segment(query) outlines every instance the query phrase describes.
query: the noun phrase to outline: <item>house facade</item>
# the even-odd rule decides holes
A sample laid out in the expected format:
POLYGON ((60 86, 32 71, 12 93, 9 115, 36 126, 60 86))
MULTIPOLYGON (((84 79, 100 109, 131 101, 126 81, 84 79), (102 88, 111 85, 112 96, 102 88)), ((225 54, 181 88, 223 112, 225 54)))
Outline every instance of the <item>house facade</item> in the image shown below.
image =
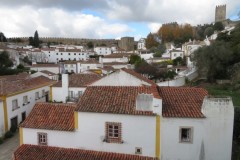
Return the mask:
POLYGON ((60 70, 60 66, 59 64, 47 63, 43 64, 39 64, 33 63, 31 67, 30 68, 31 70, 40 71, 46 70, 53 73, 57 74, 61 73, 60 70))
POLYGON ((112 53, 112 49, 109 47, 101 46, 99 47, 94 47, 94 51, 95 51, 97 55, 110 55, 112 53))
POLYGON ((0 135, 2 135, 6 132, 12 127, 17 127, 21 121, 22 122, 28 116, 36 102, 44 102, 49 101, 51 95, 50 88, 50 87, 54 82, 45 77, 41 76, 40 77, 25 79, 23 80, 3 81, 5 85, 0 88, 0 94, 3 113, 3 119, 0 119, 1 120, 0 124, 4 124, 4 126, 1 125, 0 131, 0 135))

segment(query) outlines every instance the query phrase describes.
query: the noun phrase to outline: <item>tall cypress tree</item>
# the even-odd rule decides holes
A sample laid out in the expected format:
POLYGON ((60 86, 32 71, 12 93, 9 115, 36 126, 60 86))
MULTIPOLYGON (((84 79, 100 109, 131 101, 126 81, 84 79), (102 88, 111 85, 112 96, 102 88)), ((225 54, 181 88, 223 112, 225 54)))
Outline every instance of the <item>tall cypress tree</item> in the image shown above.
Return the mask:
POLYGON ((33 38, 34 42, 34 45, 35 47, 39 47, 39 42, 38 31, 36 29, 34 36, 34 40, 33 38))

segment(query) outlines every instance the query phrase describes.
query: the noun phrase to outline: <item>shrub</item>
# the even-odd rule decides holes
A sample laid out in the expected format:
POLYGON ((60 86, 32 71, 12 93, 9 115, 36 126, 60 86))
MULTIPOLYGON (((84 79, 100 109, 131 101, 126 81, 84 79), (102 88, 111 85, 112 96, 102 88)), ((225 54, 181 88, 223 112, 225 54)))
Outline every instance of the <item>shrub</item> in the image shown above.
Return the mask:
POLYGON ((0 138, 0 144, 4 143, 3 142, 3 138, 1 136, 0 138))
POLYGON ((7 138, 5 139, 13 137, 13 133, 11 131, 7 131, 5 134, 5 138, 7 138))

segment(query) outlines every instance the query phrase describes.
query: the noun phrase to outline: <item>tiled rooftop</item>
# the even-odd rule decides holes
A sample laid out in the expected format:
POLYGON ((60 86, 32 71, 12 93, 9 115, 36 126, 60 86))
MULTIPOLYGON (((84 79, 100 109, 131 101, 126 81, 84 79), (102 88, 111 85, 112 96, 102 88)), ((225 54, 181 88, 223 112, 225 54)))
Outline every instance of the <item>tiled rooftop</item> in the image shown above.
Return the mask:
MULTIPOLYGON (((70 75, 69 76, 69 87, 85 87, 90 84, 102 78, 101 77, 101 76, 97 74, 72 74, 70 75)), ((54 87, 62 87, 62 81, 57 81, 59 82, 52 86, 54 87)))
POLYGON ((13 93, 25 91, 37 88, 43 86, 51 85, 55 83, 55 81, 53 81, 48 78, 43 76, 40 76, 38 77, 26 79, 12 80, 13 81, 7 80, 0 80, 0 95, 6 95, 13 94, 13 93))
POLYGON ((47 70, 41 70, 43 71, 39 71, 48 75, 56 75, 56 74, 47 70))
POLYGON ((87 87, 87 88, 84 93, 77 105, 77 106, 76 110, 80 112, 90 112, 107 113, 120 114, 141 115, 153 115, 153 111, 140 111, 136 110, 136 99, 138 94, 141 93, 152 94, 156 98, 160 98, 156 87, 148 87, 144 86, 140 87, 126 86, 122 87, 116 86, 90 86, 92 87, 87 87))
POLYGON ((30 67, 59 67, 59 64, 47 63, 43 64, 34 64, 30 67))
POLYGON ((37 103, 29 115, 25 120, 20 126, 24 128, 44 129, 54 130, 69 131, 73 131, 74 129, 74 115, 75 105, 73 104, 53 103, 37 103))
POLYGON ((78 149, 64 148, 45 146, 29 145, 23 144, 25 145, 20 146, 14 153, 14 160, 157 160, 157 158, 147 157, 136 155, 124 154, 108 152, 103 152, 87 150, 78 149))
POLYGON ((102 58, 117 58, 130 57, 128 56, 133 55, 133 53, 113 53, 115 54, 106 55, 102 58))
POLYGON ((203 102, 204 97, 209 93, 204 89, 200 88, 176 87, 158 87, 159 93, 162 98, 163 107, 162 112, 162 116, 165 117, 187 118, 204 118, 204 116, 201 111, 201 107, 203 102))

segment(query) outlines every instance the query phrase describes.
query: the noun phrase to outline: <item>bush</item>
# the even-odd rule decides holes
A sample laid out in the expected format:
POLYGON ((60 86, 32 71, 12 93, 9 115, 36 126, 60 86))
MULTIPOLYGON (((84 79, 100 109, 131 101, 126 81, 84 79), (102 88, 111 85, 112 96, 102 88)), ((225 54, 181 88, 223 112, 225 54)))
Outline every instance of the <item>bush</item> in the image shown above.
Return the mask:
POLYGON ((5 134, 5 139, 13 137, 14 134, 10 131, 7 131, 5 134))
POLYGON ((0 138, 0 144, 4 143, 3 142, 3 138, 1 136, 0 138))

